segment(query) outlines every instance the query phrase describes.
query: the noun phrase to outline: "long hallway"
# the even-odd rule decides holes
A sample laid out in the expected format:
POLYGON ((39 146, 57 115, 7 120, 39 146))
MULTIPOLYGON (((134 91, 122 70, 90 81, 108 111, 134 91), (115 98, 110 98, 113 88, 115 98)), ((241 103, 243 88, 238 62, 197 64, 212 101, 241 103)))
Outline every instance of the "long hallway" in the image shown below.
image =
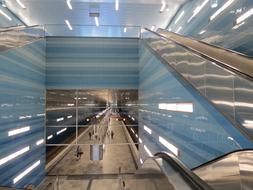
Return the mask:
POLYGON ((124 127, 124 123, 116 118, 111 117, 109 125, 107 130, 113 131, 114 137, 106 135, 104 142, 105 146, 104 151, 103 160, 99 161, 90 161, 90 144, 92 144, 96 141, 92 140, 89 140, 89 136, 88 131, 91 131, 92 127, 78 140, 80 144, 88 144, 86 145, 82 145, 80 146, 83 152, 81 159, 77 159, 76 154, 76 146, 73 147, 53 168, 48 174, 51 175, 75 175, 98 174, 117 174, 119 171, 119 167, 121 167, 121 173, 134 173, 136 169, 136 165, 129 147, 130 145, 128 144, 125 132, 123 128, 124 127))

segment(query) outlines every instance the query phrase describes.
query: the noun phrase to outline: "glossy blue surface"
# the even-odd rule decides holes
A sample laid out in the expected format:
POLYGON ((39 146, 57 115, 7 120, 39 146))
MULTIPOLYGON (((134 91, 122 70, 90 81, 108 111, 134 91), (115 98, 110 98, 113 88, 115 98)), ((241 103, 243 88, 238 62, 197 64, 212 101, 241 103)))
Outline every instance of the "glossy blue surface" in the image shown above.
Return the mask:
POLYGON ((47 88, 54 89, 138 89, 138 39, 108 38, 47 38, 46 58, 47 60, 47 88))
POLYGON ((31 184, 35 186, 39 184, 44 177, 45 155, 45 148, 44 144, 36 145, 37 140, 44 139, 45 109, 45 40, 40 40, 28 45, 6 51, 0 53, 0 126, 0 159, 1 159, 27 146, 30 146, 30 150, 12 160, 0 165, 0 186, 14 186, 20 188, 24 188, 26 185, 31 184), (14 185, 13 180, 14 178, 38 160, 41 161, 40 165, 14 185), (12 136, 8 136, 8 131, 20 128, 30 126, 30 131, 12 136))
POLYGON ((172 20, 168 26, 167 30, 198 39, 211 44, 219 46, 239 52, 245 54, 249 56, 253 56, 253 36, 252 32, 253 22, 253 15, 251 15, 246 19, 240 23, 236 24, 236 20, 241 16, 253 8, 253 0, 235 0, 217 16, 211 20, 213 14, 226 4, 229 0, 211 0, 207 1, 194 0, 186 3, 178 12, 176 16, 172 20), (195 16, 191 19, 190 19, 194 14, 194 10, 196 13, 196 7, 202 7, 195 16), (217 2, 217 7, 213 6, 215 2, 217 2), (206 4, 203 3, 206 1, 206 4))
MULTIPOLYGON (((143 142, 140 146, 140 153, 143 161, 148 154, 143 148, 144 144, 153 154, 161 150, 170 151, 158 141, 159 135, 178 148, 179 152, 179 157, 188 167, 192 168, 231 151, 243 148, 248 148, 253 146, 244 136, 199 93, 187 82, 180 77, 174 70, 165 65, 151 53, 143 43, 140 43, 140 61, 139 66, 140 72, 139 77, 139 135, 143 142), (192 113, 163 110, 157 107, 162 103, 193 103, 193 111, 192 113), (144 130, 144 125, 153 130, 151 135, 144 130)), ((182 64, 185 62, 179 62, 182 64)))
POLYGON ((0 15, 0 27, 9 27, 19 25, 23 25, 23 23, 19 20, 7 9, 1 6, 2 4, 1 0, 0 2, 0 11, 1 11, 7 15, 10 19, 7 18, 1 14, 0 15))

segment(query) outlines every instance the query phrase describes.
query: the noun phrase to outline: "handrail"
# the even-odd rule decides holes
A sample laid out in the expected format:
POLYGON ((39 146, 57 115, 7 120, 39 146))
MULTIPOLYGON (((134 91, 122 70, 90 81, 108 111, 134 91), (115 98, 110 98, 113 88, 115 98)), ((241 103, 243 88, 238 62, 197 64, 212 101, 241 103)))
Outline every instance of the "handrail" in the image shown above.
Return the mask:
POLYGON ((43 26, 41 25, 33 25, 29 26, 19 25, 21 26, 16 26, 12 27, 14 26, 10 27, 1 27, 0 29, 0 33, 5 32, 18 31, 27 29, 39 27, 43 28, 43 26))
POLYGON ((176 168, 176 169, 180 171, 180 172, 183 176, 186 179, 198 189, 201 190, 212 190, 212 188, 202 180, 195 174, 190 170, 177 158, 174 155, 164 151, 163 152, 159 152, 155 154, 155 157, 163 158, 164 159, 168 162, 170 162, 171 166, 176 168))
POLYGON ((168 31, 164 29, 159 29, 155 32, 145 28, 145 30, 146 30, 155 34, 165 39, 172 41, 177 44, 211 61, 215 62, 219 65, 229 70, 245 77, 251 80, 253 80, 253 60, 252 58, 234 51, 225 49, 223 48, 208 44, 204 42, 193 39, 176 34, 168 31))

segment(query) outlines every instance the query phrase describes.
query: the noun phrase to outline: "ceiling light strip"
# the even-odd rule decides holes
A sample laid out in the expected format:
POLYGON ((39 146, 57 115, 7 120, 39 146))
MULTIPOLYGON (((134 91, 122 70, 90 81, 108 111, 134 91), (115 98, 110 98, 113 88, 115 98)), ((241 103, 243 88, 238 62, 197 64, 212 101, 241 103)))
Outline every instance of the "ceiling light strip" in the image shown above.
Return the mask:
POLYGON ((16 1, 24 10, 26 8, 22 2, 20 1, 22 0, 16 0, 16 1))
MULTIPOLYGON (((69 30, 73 30, 73 29, 69 21, 67 20, 65 20, 65 22, 67 25, 69 29, 69 30)), ((64 121, 64 118, 63 119, 64 121)), ((58 121, 57 120, 57 122, 58 122, 58 121)))
POLYGON ((119 0, 115 0, 115 10, 118 11, 119 9, 119 0))
POLYGON ((16 177, 13 179, 13 184, 15 184, 28 174, 33 170, 39 165, 40 165, 41 161, 39 160, 37 161, 32 165, 25 170, 16 177))
POLYGON ((97 27, 99 26, 99 22, 98 17, 94 17, 95 19, 95 23, 97 27))
POLYGON ((69 9, 72 10, 73 9, 71 3, 70 4, 71 0, 67 0, 66 2, 69 9))
POLYGON ((1 159, 0 160, 0 166, 13 159, 19 156, 20 155, 21 155, 30 150, 30 147, 28 146, 24 148, 23 148, 18 151, 11 154, 1 159))
POLYGON ((26 132, 30 130, 30 126, 25 126, 27 127, 24 127, 17 129, 9 131, 8 132, 8 136, 12 136, 22 133, 26 132))
POLYGON ((213 20, 219 15, 227 8, 235 1, 233 0, 228 0, 224 5, 213 14, 210 18, 211 22, 213 20))
POLYGON ((0 9, 0 14, 1 14, 10 21, 12 20, 12 18, 6 14, 6 13, 1 10, 0 9))

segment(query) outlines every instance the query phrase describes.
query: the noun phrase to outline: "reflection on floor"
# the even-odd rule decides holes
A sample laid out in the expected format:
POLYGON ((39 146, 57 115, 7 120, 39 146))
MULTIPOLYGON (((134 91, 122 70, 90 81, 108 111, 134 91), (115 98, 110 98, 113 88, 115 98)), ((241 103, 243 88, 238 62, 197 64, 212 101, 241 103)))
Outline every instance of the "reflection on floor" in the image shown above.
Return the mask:
MULTIPOLYGON (((73 147, 65 156, 48 174, 51 175, 73 175, 96 174, 118 174, 119 170, 119 167, 121 167, 121 173, 135 173, 136 169, 135 163, 130 150, 129 145, 125 144, 118 144, 121 143, 128 143, 123 129, 123 125, 122 121, 119 121, 115 118, 111 118, 109 125, 109 130, 113 131, 114 135, 113 139, 106 135, 105 143, 110 143, 105 146, 104 156, 102 161, 90 161, 90 145, 85 145, 81 146, 83 153, 81 160, 77 160, 76 155, 76 146, 73 147)), ((85 144, 94 143, 94 140, 90 141, 88 133, 85 133, 81 138, 78 143, 85 144)))

